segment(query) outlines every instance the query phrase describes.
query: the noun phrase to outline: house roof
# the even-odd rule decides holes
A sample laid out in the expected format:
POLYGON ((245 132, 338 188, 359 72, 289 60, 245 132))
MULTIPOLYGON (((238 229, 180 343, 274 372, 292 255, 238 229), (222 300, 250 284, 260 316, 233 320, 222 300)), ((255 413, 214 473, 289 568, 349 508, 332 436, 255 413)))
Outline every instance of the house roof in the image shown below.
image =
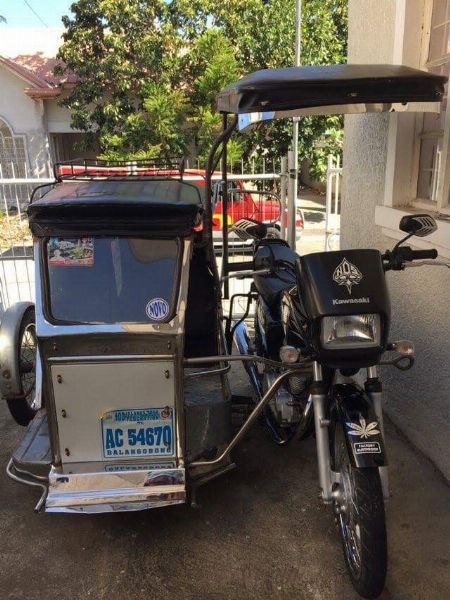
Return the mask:
POLYGON ((59 96, 63 87, 70 87, 74 85, 76 81, 76 76, 72 73, 66 73, 63 75, 55 75, 53 70, 56 65, 62 63, 57 58, 45 56, 41 51, 33 54, 25 54, 10 58, 0 56, 0 65, 4 66, 11 72, 31 85, 23 91, 29 96, 36 99, 44 99, 59 96))

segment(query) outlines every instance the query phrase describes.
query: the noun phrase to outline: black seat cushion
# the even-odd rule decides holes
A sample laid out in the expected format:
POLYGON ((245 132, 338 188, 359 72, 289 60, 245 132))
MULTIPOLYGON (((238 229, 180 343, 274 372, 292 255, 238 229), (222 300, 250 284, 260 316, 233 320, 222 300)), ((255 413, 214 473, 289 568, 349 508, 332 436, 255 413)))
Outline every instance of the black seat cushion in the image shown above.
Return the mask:
POLYGON ((296 278, 295 269, 284 269, 281 267, 291 265, 295 268, 295 264, 299 254, 294 252, 284 240, 274 239, 265 239, 260 242, 255 252, 255 259, 257 262, 258 253, 262 253, 267 254, 267 249, 269 249, 274 262, 278 267, 277 276, 266 276, 256 275, 254 278, 255 287, 267 304, 272 307, 276 304, 282 291, 288 289, 296 284, 296 278))

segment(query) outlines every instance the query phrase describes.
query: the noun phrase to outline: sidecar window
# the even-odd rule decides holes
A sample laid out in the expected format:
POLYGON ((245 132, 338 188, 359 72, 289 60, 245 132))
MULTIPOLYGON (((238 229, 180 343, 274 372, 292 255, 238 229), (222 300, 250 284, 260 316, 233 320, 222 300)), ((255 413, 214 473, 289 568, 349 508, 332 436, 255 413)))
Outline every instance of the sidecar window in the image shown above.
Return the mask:
POLYGON ((173 318, 176 302, 178 275, 182 244, 177 240, 156 240, 110 237, 106 238, 84 237, 80 238, 50 238, 46 245, 46 257, 48 272, 48 293, 50 319, 72 323, 109 324, 128 322, 138 323, 155 322, 166 322, 173 318))

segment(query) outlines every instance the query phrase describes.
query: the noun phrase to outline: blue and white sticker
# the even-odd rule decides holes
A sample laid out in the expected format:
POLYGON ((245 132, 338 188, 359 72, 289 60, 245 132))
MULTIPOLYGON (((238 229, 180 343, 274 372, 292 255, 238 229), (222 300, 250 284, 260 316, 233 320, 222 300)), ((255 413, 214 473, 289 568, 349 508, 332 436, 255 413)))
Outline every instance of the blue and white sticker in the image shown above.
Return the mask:
POLYGON ((168 302, 164 299, 160 298, 154 298, 147 303, 146 308, 146 313, 149 319, 157 321, 162 321, 168 316, 169 312, 169 306, 168 302))

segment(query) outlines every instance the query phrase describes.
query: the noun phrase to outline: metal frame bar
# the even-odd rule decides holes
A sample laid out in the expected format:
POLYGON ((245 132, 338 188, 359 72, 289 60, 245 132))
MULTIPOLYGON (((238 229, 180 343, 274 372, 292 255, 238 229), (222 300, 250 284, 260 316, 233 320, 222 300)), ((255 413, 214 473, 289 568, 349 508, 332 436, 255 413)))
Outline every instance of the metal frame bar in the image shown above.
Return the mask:
POLYGON ((212 190, 212 179, 216 164, 216 160, 215 159, 217 151, 221 144, 226 145, 233 132, 236 128, 238 120, 237 116, 236 116, 227 127, 216 139, 213 143, 207 160, 206 169, 205 202, 204 235, 204 239, 205 243, 213 244, 212 235, 212 208, 211 204, 212 190))
MULTIPOLYGON (((45 501, 47 495, 48 489, 47 485, 42 481, 27 479, 16 474, 14 471, 20 472, 14 464, 12 457, 8 463, 6 469, 6 473, 8 477, 17 482, 34 487, 39 487, 42 491, 41 497, 35 507, 35 512, 39 512, 41 509, 45 501)), ((37 477, 33 475, 26 472, 22 472, 31 478, 37 479, 37 477)))
MULTIPOLYGON (((227 276, 228 272, 229 250, 228 239, 228 203, 229 197, 227 171, 227 148, 228 138, 223 144, 222 155, 221 153, 222 169, 222 180, 223 184, 222 195, 222 270, 221 277, 222 279, 227 276)), ((229 294, 229 280, 224 280, 223 285, 223 297, 228 300, 229 294)), ((224 133, 227 130, 228 116, 225 112, 222 116, 222 127, 224 133)))
MULTIPOLYGON (((227 458, 232 450, 242 439, 262 412, 264 408, 272 398, 281 386, 285 380, 293 375, 302 373, 303 372, 301 368, 296 369, 294 368, 283 373, 275 380, 270 388, 258 403, 245 422, 222 453, 217 458, 210 461, 195 461, 187 465, 191 468, 217 465, 227 458)), ((238 357, 240 360, 244 357, 238 357)))

